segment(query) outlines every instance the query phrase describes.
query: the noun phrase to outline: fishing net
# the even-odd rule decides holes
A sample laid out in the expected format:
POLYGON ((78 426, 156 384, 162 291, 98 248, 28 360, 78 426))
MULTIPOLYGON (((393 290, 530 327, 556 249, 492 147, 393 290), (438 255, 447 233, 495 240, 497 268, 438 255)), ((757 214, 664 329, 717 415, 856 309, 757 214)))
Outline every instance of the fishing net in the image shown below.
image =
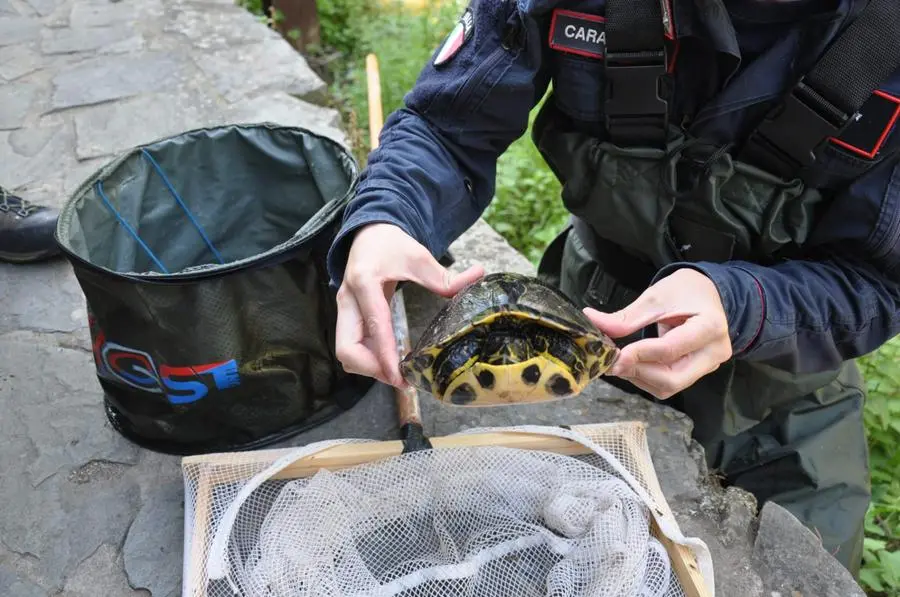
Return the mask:
POLYGON ((417 596, 594 596, 675 597, 698 594, 687 592, 663 540, 688 547, 689 566, 702 575, 705 594, 713 595, 711 562, 704 542, 682 536, 656 482, 640 423, 582 426, 578 431, 547 427, 518 427, 472 431, 433 440, 435 449, 387 455, 383 448, 392 442, 345 440, 321 442, 290 450, 185 459, 183 466, 186 491, 184 597, 417 596))

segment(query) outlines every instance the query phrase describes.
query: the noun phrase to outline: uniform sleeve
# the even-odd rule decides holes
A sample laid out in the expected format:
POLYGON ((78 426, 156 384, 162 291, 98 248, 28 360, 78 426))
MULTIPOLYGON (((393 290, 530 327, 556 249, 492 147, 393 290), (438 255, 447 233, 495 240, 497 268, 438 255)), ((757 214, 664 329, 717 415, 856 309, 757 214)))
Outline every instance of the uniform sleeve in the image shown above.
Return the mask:
POLYGON ((709 276, 718 288, 729 323, 731 338, 736 358, 764 362, 785 371, 803 373, 837 369, 842 362, 871 353, 900 332, 900 162, 895 156, 873 169, 836 196, 810 241, 811 253, 808 259, 786 261, 770 267, 739 261, 718 264, 705 262, 672 264, 658 274, 656 280, 679 267, 694 267, 709 276))
MULTIPOLYGON (((442 53, 439 46, 404 99, 404 106, 387 117, 377 149, 371 153, 328 256, 328 269, 333 286, 340 287, 353 232, 363 225, 382 222, 397 225, 438 257, 480 217, 494 195, 497 158, 527 129, 529 113, 547 89, 547 77, 542 62, 542 29, 545 25, 521 12, 520 3, 503 0, 473 0, 468 8, 471 12, 471 35, 448 61, 436 66, 433 60, 442 53)), ((447 38, 452 45, 453 33, 447 38)))

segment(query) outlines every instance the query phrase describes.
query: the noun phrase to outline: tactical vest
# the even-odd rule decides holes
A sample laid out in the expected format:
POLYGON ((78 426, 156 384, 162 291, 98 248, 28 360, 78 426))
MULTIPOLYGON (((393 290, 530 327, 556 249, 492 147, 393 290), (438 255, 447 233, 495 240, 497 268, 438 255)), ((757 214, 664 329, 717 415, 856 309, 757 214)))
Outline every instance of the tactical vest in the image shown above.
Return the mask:
POLYGON ((676 40, 669 0, 606 0, 606 44, 603 59, 605 135, 598 136, 570 124, 551 98, 544 104, 533 126, 533 141, 562 184, 562 200, 572 215, 578 245, 606 270, 589 280, 567 283, 578 271, 554 272, 549 262, 564 249, 562 236, 550 247, 541 272, 566 287, 577 301, 607 310, 619 309, 636 297, 660 268, 675 261, 749 261, 767 265, 799 255, 827 201, 827 187, 850 182, 880 160, 842 159, 840 168, 824 167, 818 157, 822 152, 839 151, 831 140, 849 139, 842 145, 849 148, 861 107, 873 97, 873 91, 900 67, 899 14, 893 0, 872 0, 830 46, 813 68, 790 89, 741 146, 719 146, 695 137, 670 122, 667 90, 671 85, 669 46, 676 40))

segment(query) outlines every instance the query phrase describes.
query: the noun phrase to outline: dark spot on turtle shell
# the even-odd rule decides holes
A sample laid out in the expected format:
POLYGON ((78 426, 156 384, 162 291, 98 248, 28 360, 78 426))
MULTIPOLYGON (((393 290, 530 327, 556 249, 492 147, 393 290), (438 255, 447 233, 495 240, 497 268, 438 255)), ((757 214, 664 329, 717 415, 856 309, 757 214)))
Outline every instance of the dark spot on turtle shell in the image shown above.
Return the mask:
POLYGON ((603 361, 606 368, 611 365, 616 355, 616 350, 609 350, 604 357, 603 361))
POLYGON ((600 371, 600 363, 599 361, 595 361, 592 365, 590 371, 590 378, 594 378, 598 376, 600 371))
POLYGON ((434 362, 434 357, 430 354, 423 354, 415 358, 415 368, 419 371, 423 371, 430 367, 434 362))
POLYGON ((573 363, 572 368, 573 375, 577 381, 583 376, 585 369, 585 364, 582 360, 578 359, 573 363))
POLYGON ((477 375, 477 379, 482 388, 488 389, 492 389, 494 385, 495 381, 495 376, 491 371, 487 370, 481 370, 477 375))
POLYGON ((537 383, 540 379, 541 375, 541 371, 537 364, 532 364, 525 368, 522 373, 522 379, 525 383, 529 385, 533 385, 537 383))
POLYGON ((570 394, 572 390, 570 383, 566 378, 558 374, 554 374, 548 381, 546 385, 547 388, 550 393, 557 396, 564 396, 570 394))
POLYGON ((592 341, 587 344, 586 348, 588 352, 592 354, 599 355, 603 353, 607 348, 605 344, 601 341, 592 341))
POLYGON ((506 295, 507 298, 510 303, 516 303, 524 292, 525 290, 525 286, 520 280, 507 277, 503 279, 498 280, 498 285, 506 295))
POLYGON ((464 405, 472 402, 477 398, 477 394, 470 384, 464 383, 454 389, 450 397, 450 401, 454 404, 459 405, 464 405))

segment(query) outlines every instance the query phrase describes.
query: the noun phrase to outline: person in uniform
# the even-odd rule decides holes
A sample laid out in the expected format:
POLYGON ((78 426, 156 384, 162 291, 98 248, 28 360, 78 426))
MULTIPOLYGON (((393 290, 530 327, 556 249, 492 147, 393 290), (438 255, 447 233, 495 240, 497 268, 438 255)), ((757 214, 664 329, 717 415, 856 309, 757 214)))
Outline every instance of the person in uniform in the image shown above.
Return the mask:
POLYGON ((32 203, 0 186, 0 261, 15 263, 32 263, 58 255, 60 252, 54 238, 54 233, 58 216, 58 211, 49 207, 32 203))
POLYGON ((900 135, 895 126, 900 110, 900 13, 890 0, 516 0, 473 0, 424 68, 401 108, 389 115, 329 254, 328 268, 338 301, 336 353, 347 370, 402 387, 388 303, 398 281, 407 280, 448 298, 484 274, 478 266, 453 276, 435 260, 482 214, 494 195, 497 158, 526 131, 530 112, 550 90, 533 125, 532 139, 563 186, 561 199, 572 215, 571 222, 545 251, 538 274, 555 284, 625 348, 607 379, 615 385, 671 405, 690 416, 711 468, 760 500, 778 502, 821 537, 824 547, 855 574, 861 565, 864 517, 871 498, 863 415, 865 387, 853 359, 873 351, 900 332, 900 135))

